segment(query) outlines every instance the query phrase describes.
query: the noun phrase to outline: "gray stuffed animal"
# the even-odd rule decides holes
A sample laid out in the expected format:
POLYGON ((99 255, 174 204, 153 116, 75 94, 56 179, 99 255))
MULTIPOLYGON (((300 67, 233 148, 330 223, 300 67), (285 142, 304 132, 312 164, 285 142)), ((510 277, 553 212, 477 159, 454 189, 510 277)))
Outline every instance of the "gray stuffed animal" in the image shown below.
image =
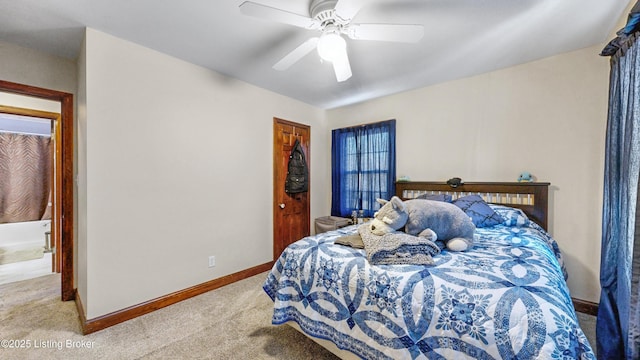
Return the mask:
POLYGON ((378 199, 383 206, 375 215, 370 225, 371 233, 381 235, 400 229, 404 226, 404 230, 408 234, 427 238, 433 241, 440 240, 444 242, 449 250, 456 251, 464 251, 473 246, 475 227, 470 218, 459 208, 455 205, 445 202, 421 199, 416 199, 404 201, 395 196, 388 202, 378 199))
POLYGON ((456 205, 446 202, 422 199, 405 200, 405 209, 408 214, 408 220, 405 226, 405 232, 412 235, 417 235, 425 231, 425 229, 430 229, 437 235, 437 239, 443 241, 448 249, 454 251, 465 251, 473 246, 474 234, 476 228, 471 219, 465 212, 456 205))
POLYGON ((371 232, 375 235, 382 235, 393 232, 403 227, 406 223, 408 219, 408 214, 405 209, 405 205, 403 201, 395 195, 388 201, 381 199, 377 199, 377 202, 383 205, 378 211, 374 213, 374 218, 371 222, 370 227, 371 232))

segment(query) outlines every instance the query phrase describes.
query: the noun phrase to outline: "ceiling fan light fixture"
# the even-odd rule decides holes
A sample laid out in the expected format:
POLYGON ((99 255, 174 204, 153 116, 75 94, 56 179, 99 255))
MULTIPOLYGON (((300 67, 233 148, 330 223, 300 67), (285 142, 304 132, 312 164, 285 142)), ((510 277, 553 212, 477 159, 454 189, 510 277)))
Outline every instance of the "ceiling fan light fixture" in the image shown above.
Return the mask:
POLYGON ((366 4, 369 0, 306 0, 311 2, 309 9, 310 18, 289 11, 265 5, 248 0, 241 3, 240 8, 241 12, 246 15, 263 18, 309 30, 319 30, 321 34, 308 39, 273 65, 273 70, 284 71, 315 49, 323 60, 331 62, 338 82, 347 81, 352 75, 351 67, 347 51, 347 46, 343 34, 353 40, 367 40, 412 43, 418 42, 424 36, 424 26, 420 24, 352 23, 352 20, 361 8, 366 4))
POLYGON ((317 49, 319 54, 322 59, 328 61, 332 62, 346 52, 346 41, 341 37, 339 33, 335 32, 324 32, 321 36, 318 42, 317 49))

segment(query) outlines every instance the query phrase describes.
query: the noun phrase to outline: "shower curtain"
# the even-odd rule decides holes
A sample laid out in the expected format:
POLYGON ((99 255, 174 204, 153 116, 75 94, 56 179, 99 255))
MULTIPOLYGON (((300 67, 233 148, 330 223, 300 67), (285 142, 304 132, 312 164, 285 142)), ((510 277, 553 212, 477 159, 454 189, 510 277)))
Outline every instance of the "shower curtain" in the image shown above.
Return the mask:
POLYGON ((46 211, 50 197, 51 181, 51 140, 49 136, 29 135, 10 133, 0 133, 0 223, 6 223, 30 221, 45 219, 51 213, 46 211))

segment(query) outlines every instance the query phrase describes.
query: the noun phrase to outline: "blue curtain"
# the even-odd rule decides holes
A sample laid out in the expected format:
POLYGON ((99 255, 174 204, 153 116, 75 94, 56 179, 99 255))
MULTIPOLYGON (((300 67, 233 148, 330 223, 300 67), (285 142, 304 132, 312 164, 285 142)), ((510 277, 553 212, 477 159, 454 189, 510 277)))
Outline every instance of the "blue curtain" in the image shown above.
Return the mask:
POLYGON ((371 217, 378 208, 377 198, 388 199, 395 194, 396 161, 395 152, 395 119, 382 122, 353 127, 332 130, 332 205, 331 214, 335 216, 350 217, 353 210, 364 210, 364 217, 371 217))
POLYGON ((635 35, 625 36, 624 40, 611 58, 611 66, 604 180, 603 218, 600 276, 601 294, 596 328, 597 336, 597 351, 599 359, 640 359, 640 325, 638 280, 640 276, 640 210, 638 206, 638 184, 640 169, 640 45, 635 35))

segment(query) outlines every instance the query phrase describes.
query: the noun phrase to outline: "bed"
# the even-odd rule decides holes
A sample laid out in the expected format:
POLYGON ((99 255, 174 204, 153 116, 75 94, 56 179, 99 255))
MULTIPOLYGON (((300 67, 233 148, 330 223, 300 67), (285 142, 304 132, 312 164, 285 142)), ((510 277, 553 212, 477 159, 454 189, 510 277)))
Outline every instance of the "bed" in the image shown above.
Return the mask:
POLYGON ((397 182, 396 195, 405 200, 427 195, 445 194, 455 200, 470 195, 478 195, 503 220, 499 224, 477 228, 472 249, 464 252, 443 251, 433 258, 435 265, 370 265, 363 250, 335 244, 335 239, 358 232, 356 225, 304 238, 287 247, 268 274, 263 288, 274 302, 273 324, 289 324, 342 358, 391 359, 595 359, 592 349, 578 323, 566 281, 567 277, 559 247, 547 232, 548 183, 466 183, 455 188, 440 182, 397 182))

